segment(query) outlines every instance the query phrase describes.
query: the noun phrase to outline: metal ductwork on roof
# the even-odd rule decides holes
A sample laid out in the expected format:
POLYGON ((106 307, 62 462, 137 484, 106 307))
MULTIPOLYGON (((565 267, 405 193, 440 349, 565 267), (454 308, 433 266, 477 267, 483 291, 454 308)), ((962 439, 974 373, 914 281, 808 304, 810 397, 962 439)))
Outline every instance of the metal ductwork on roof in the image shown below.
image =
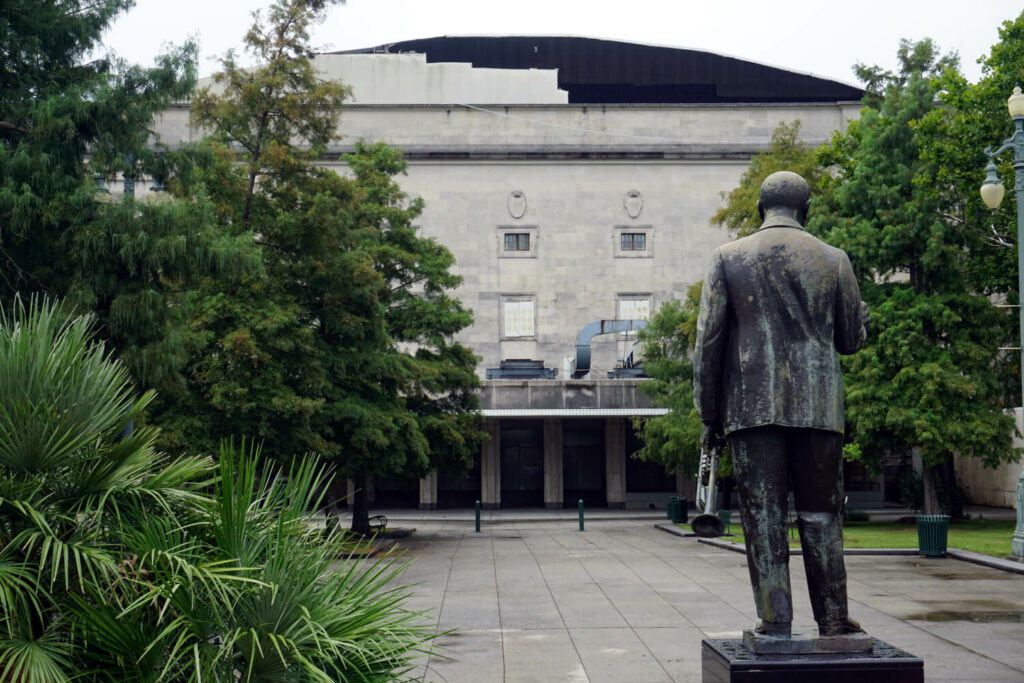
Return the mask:
POLYGON ((543 360, 521 359, 509 359, 500 361, 499 368, 489 368, 485 370, 485 378, 489 380, 500 379, 556 379, 558 370, 545 368, 543 360))
MULTIPOLYGON (((612 333, 636 331, 645 328, 649 321, 636 319, 628 320, 596 320, 586 325, 579 333, 576 340, 576 350, 574 366, 572 373, 573 378, 579 379, 588 374, 591 368, 591 342, 594 337, 612 333)), ((632 351, 626 357, 632 358, 632 351)))

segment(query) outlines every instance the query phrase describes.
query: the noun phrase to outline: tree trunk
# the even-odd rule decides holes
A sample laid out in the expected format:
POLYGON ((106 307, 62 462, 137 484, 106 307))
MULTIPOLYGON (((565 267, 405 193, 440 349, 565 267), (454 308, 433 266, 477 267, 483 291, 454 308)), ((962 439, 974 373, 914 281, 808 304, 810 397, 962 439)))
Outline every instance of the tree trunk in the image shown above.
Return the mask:
POLYGON ((368 504, 366 492, 366 475, 359 475, 354 478, 356 485, 351 505, 352 507, 352 523, 351 530, 356 533, 365 535, 369 533, 368 520, 368 504))
POLYGON ((339 526, 342 506, 348 504, 344 501, 347 495, 347 480, 343 477, 335 476, 330 482, 326 490, 322 505, 322 510, 325 516, 327 527, 332 530, 339 526))
POLYGON ((943 513, 941 507, 938 494, 937 480, 937 476, 941 476, 939 471, 942 466, 930 465, 925 465, 922 475, 923 484, 924 514, 934 515, 943 513))
POLYGON ((946 456, 942 465, 943 483, 943 489, 946 494, 949 509, 948 513, 951 521, 958 521, 963 519, 963 502, 956 481, 956 474, 954 462, 954 457, 952 453, 948 453, 946 456))

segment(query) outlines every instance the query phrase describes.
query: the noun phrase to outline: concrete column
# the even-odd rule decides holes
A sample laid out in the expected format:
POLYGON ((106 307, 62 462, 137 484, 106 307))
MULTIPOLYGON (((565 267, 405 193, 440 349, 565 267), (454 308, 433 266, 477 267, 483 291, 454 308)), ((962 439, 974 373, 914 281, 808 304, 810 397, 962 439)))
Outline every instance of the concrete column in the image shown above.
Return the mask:
POLYGON ((498 509, 500 505, 501 482, 500 477, 500 422, 495 419, 484 419, 484 428, 489 438, 484 441, 481 446, 481 504, 484 509, 498 509))
POLYGON ((626 483, 625 479, 626 475, 626 420, 622 418, 607 418, 605 424, 605 445, 606 491, 607 505, 609 509, 623 509, 625 505, 626 483))
POLYGON ((563 479, 563 453, 562 420, 558 418, 546 418, 543 423, 543 464, 544 486, 544 503, 546 509, 562 509, 564 500, 563 479))
POLYGON ((696 506, 696 476, 684 476, 682 472, 676 472, 676 489, 677 495, 687 497, 688 506, 692 507, 696 506))
POLYGON ((438 479, 438 475, 436 471, 432 471, 427 476, 420 479, 419 486, 419 509, 424 510, 432 510, 437 509, 437 503, 438 495, 437 491, 438 479))
POLYGON ((346 498, 345 502, 347 507, 352 508, 354 504, 355 489, 355 485, 352 479, 346 479, 346 498))

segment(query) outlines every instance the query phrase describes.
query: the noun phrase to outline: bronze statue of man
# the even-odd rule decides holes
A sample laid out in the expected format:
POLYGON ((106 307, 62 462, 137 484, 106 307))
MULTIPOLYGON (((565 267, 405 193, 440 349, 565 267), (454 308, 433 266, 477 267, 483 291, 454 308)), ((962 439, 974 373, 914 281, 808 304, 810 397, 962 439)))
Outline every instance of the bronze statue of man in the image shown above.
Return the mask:
POLYGON ((844 423, 844 396, 837 352, 850 355, 864 344, 868 316, 847 254, 804 231, 810 198, 808 183, 794 172, 777 172, 763 182, 757 207, 764 223, 756 233, 715 249, 701 298, 694 363, 695 401, 704 426, 704 447, 711 448, 728 439, 735 469, 750 574, 758 617, 757 633, 769 636, 791 636, 792 602, 788 564, 787 501, 791 484, 813 612, 822 637, 861 632, 858 624, 849 618, 842 541, 842 454, 844 423))

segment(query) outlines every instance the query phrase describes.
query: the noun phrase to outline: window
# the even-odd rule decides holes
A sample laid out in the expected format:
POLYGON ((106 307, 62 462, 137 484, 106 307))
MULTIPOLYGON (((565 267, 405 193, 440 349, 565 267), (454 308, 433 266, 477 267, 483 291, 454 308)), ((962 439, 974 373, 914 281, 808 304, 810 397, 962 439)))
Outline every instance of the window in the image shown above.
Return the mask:
POLYGON ((504 235, 504 250, 507 252, 530 252, 530 233, 520 233, 506 232, 504 235))
POLYGON ((537 226, 499 226, 497 232, 498 243, 497 248, 499 258, 535 258, 537 247, 537 226))
POLYGON ((617 226, 614 231, 614 249, 616 258, 653 258, 654 227, 648 226, 631 226, 617 226))
POLYGON ((622 252, 631 251, 646 251, 646 233, 642 232, 622 232, 620 236, 620 248, 622 252))
POLYGON ((502 309, 501 322, 502 326, 501 333, 502 338, 530 338, 535 337, 535 300, 533 296, 520 296, 503 297, 501 303, 502 309))
POLYGON ((629 320, 649 320, 651 309, 651 299, 649 295, 622 295, 618 300, 618 319, 629 320))

